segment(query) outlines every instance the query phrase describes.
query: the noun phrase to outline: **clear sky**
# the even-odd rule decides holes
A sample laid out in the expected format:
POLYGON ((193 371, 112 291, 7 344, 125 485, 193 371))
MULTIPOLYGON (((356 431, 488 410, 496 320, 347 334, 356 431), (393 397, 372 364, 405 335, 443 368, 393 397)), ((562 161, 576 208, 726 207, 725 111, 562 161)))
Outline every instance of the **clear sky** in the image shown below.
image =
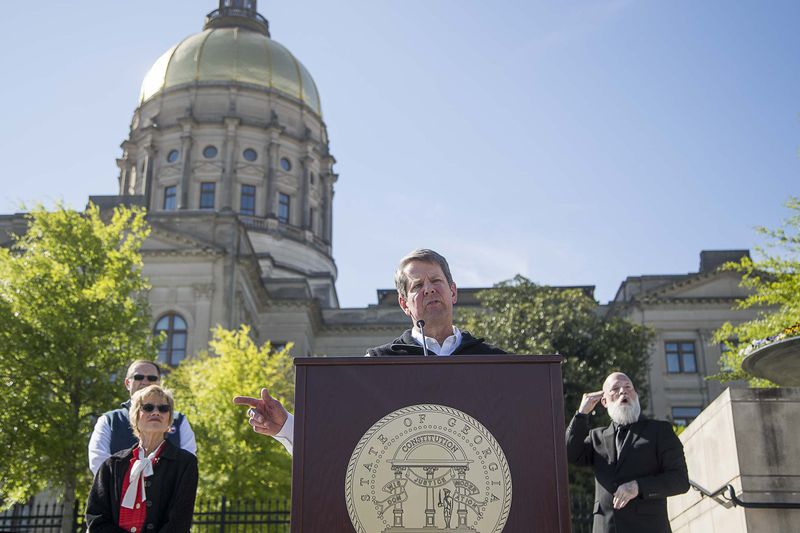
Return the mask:
MULTIPOLYGON (((270 20, 272 38, 287 46, 312 74, 319 89, 339 178, 334 205, 334 257, 339 268, 338 293, 343 307, 376 303, 375 289, 391 287, 393 268, 400 257, 417 246, 431 247, 447 255, 457 283, 463 287, 487 286, 520 273, 542 284, 596 286, 597 299, 607 302, 627 275, 696 272, 702 249, 751 248, 758 242, 755 225, 775 226, 788 214, 782 205, 790 194, 800 194, 800 30, 800 2, 597 0, 539 1, 525 0, 317 0, 274 2, 259 1, 259 11, 270 20)), ((27 0, 6 8, 0 40, 0 162, 0 213, 11 213, 38 202, 83 208, 90 194, 117 194, 119 145, 126 137, 142 79, 155 59, 185 36, 200 31, 205 14, 218 6, 216 0, 82 0, 78 2, 27 0)))

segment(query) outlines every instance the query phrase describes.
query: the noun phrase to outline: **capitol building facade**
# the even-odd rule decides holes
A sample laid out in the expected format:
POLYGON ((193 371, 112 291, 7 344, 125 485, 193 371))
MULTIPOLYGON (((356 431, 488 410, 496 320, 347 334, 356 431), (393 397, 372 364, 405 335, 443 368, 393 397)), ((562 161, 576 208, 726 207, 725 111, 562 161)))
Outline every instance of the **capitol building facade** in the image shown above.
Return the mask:
MULTIPOLYGON (((151 282, 150 300, 154 332, 165 332, 168 338, 158 357, 171 366, 207 348, 212 329, 218 325, 232 329, 248 323, 258 342, 293 343, 292 355, 362 355, 369 347, 387 342, 409 326, 392 289, 378 290, 376 303, 363 308, 340 308, 335 285, 338 271, 333 256, 332 229, 336 175, 318 89, 309 71, 289 50, 271 38, 268 21, 257 11, 256 0, 220 0, 219 7, 207 15, 201 32, 186 37, 156 59, 143 81, 139 99, 119 160, 119 193, 115 196, 94 196, 89 199, 104 209, 122 204, 146 206, 152 233, 143 246, 144 272, 151 282)), ((723 390, 721 386, 703 378, 717 372, 721 348, 711 342, 711 333, 726 321, 739 322, 753 317, 753 311, 730 309, 744 294, 736 274, 717 269, 724 261, 739 258, 748 251, 703 251, 697 273, 630 277, 622 282, 616 298, 605 307, 606 311, 655 328, 657 338, 651 353, 649 413, 686 424, 723 390)), ((16 214, 0 219, 0 243, 9 244, 11 232, 24 231, 24 219, 16 214)), ((459 306, 477 306, 476 289, 459 290, 459 306)))

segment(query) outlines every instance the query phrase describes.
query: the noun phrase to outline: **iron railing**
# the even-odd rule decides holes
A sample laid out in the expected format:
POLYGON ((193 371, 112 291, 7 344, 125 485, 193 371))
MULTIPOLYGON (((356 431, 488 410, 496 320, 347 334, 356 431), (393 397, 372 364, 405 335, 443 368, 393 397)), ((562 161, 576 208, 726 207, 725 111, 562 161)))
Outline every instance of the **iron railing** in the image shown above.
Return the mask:
POLYGON ((241 501, 229 501, 224 497, 217 501, 200 501, 196 506, 193 521, 192 531, 203 532, 228 532, 243 533, 248 532, 271 533, 288 533, 290 522, 290 500, 278 499, 262 501, 247 500, 241 501))
MULTIPOLYGON (((0 532, 18 532, 57 533, 61 531, 63 516, 64 504, 49 502, 47 503, 33 503, 25 505, 16 505, 9 510, 0 514, 0 532)), ((71 530, 75 533, 86 531, 84 521, 83 506, 77 501, 72 512, 72 526, 71 530)))
MULTIPOLYGON (((192 531, 207 533, 288 533, 290 529, 290 501, 285 499, 258 501, 253 500, 231 501, 224 497, 219 500, 208 500, 198 501, 194 511, 192 531)), ((18 505, 0 515, 0 533, 57 533, 61 531, 63 508, 63 504, 53 503, 18 505)), ((84 520, 84 504, 76 503, 72 516, 74 521, 70 530, 74 533, 82 533, 86 531, 84 520)))
MULTIPOLYGON (((231 501, 224 497, 219 500, 206 500, 198 501, 194 513, 192 531, 207 533, 288 533, 290 529, 290 500, 278 499, 261 501, 249 500, 231 501)), ((61 529, 63 504, 46 503, 44 504, 18 505, 10 510, 0 514, 0 532, 39 533, 58 533, 61 529)), ((571 498, 572 533, 591 533, 594 501, 591 496, 571 498)), ((84 507, 82 503, 76 503, 73 514, 72 532, 82 533, 86 531, 83 516, 84 507)))
POLYGON ((730 484, 726 484, 714 491, 706 489, 690 479, 689 482, 694 489, 700 492, 705 496, 714 500, 726 507, 738 506, 749 509, 800 509, 800 502, 747 502, 743 501, 737 496, 735 488, 730 484))
POLYGON ((571 521, 572 527, 572 533, 591 533, 593 526, 594 497, 591 495, 586 495, 577 497, 573 495, 570 500, 571 521))

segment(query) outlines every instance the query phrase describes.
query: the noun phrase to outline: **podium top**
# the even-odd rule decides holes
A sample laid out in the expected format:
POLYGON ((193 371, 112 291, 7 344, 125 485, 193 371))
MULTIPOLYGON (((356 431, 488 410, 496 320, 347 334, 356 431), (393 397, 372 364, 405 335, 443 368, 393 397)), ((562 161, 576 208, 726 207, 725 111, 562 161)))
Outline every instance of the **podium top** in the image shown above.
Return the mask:
POLYGON ((495 355, 463 355, 440 356, 432 355, 427 357, 417 356, 349 357, 294 357, 294 366, 326 366, 349 365, 417 365, 479 364, 544 364, 563 363, 564 357, 560 355, 525 355, 517 354, 495 355))

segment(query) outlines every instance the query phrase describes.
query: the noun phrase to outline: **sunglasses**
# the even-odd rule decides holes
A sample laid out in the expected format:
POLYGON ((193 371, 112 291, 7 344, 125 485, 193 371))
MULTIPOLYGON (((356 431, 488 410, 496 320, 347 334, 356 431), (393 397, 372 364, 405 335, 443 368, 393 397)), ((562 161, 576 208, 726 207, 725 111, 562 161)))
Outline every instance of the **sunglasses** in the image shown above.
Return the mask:
POLYGON ((135 374, 131 377, 136 381, 141 381, 145 379, 146 379, 150 382, 155 382, 159 380, 161 376, 153 375, 149 375, 135 374))
POLYGON ((141 410, 147 413, 151 413, 157 409, 161 413, 168 413, 170 410, 170 405, 166 404, 155 405, 150 403, 146 403, 141 406, 141 410))

